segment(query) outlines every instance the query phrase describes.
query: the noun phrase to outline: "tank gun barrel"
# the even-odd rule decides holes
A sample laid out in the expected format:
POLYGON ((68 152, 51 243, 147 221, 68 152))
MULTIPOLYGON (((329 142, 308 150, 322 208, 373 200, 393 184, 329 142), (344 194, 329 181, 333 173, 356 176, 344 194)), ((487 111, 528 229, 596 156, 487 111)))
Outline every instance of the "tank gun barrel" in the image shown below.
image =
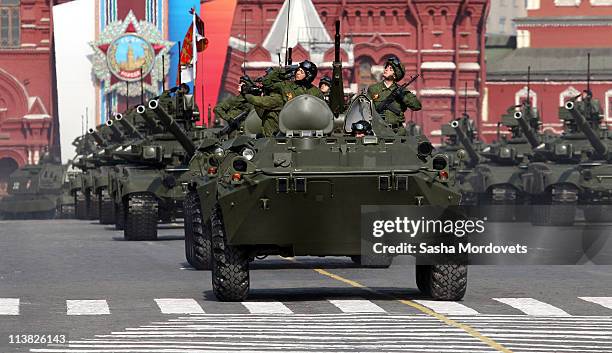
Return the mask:
POLYGON ((131 135, 136 137, 140 139, 144 139, 144 137, 129 120, 125 119, 124 119, 122 114, 119 114, 115 115, 115 121, 119 122, 125 129, 131 135))
POLYGON ((539 145, 539 142, 537 137, 535 133, 530 127, 524 118, 523 113, 521 112, 515 112, 513 117, 517 120, 519 125, 526 137, 532 148, 536 149, 539 145))
POLYGON ((480 161, 480 157, 474 148, 471 142, 461 128, 458 120, 455 120, 450 123, 450 125, 455 131, 459 140, 462 144, 467 152, 470 159, 472 165, 477 165, 480 161))
POLYGON ((159 126, 155 120, 146 112, 146 107, 143 105, 138 105, 136 109, 137 113, 143 118, 149 127, 153 130, 158 130, 159 126))
POLYGON ((574 101, 568 101, 565 105, 565 107, 576 121, 578 125, 595 150, 597 154, 601 156, 606 157, 608 153, 608 148, 601 140, 595 131, 591 127, 584 116, 577 110, 574 101))
POLYGON ((186 133, 182 130, 173 118, 160 106, 158 100, 150 100, 149 103, 149 107, 156 115, 159 120, 162 124, 177 140, 185 150, 190 158, 192 156, 196 153, 196 147, 192 140, 188 137, 186 133))
POLYGON ((103 147, 107 147, 107 143, 106 142, 98 132, 92 128, 91 127, 88 131, 89 135, 94 139, 98 146, 103 147))
POLYGON ((116 142, 121 142, 125 140, 125 136, 123 133, 112 120, 108 120, 107 119, 106 124, 111 130, 113 134, 113 137, 116 142))

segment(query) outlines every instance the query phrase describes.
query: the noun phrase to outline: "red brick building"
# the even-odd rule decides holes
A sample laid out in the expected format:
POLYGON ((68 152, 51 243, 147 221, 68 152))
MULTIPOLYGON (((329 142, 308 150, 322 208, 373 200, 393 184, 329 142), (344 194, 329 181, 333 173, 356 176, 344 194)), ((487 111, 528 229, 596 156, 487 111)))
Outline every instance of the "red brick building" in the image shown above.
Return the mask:
MULTIPOLYGON (((405 118, 418 120, 427 133, 439 133, 441 124, 448 122, 463 111, 464 84, 467 83, 468 112, 473 116, 481 116, 481 93, 484 88, 484 34, 488 0, 391 0, 386 2, 358 0, 317 0, 299 1, 293 0, 291 19, 298 24, 292 26, 290 38, 297 39, 297 45, 293 46, 293 62, 309 59, 319 66, 319 78, 325 75, 331 75, 331 63, 333 59, 333 47, 334 23, 339 18, 342 23, 342 54, 346 90, 354 92, 360 91, 380 78, 386 58, 393 53, 405 63, 408 75, 421 74, 420 78, 411 87, 418 95, 424 106, 423 111, 413 114, 407 113, 405 118), (316 10, 314 14, 304 13, 313 3, 316 10), (318 16, 322 25, 318 27, 319 20, 311 18, 318 16)), ((284 0, 239 0, 233 23, 225 74, 221 84, 221 95, 235 92, 245 59, 244 67, 250 76, 259 76, 266 67, 278 65, 277 55, 264 47, 271 42, 271 28, 275 28, 275 32, 282 33, 276 26, 285 25, 286 16, 279 16, 284 0), (275 25, 278 16, 280 23, 275 25), (244 42, 245 27, 247 36, 244 42)), ((280 53, 284 52, 284 48, 278 48, 280 53)))
POLYGON ((49 0, 0 0, 0 185, 14 169, 25 164, 36 163, 43 152, 50 144, 52 132, 52 119, 54 108, 52 84, 53 78, 51 41, 52 35, 51 5, 49 0))
POLYGON ((607 0, 528 0, 528 17, 516 19, 517 35, 517 48, 487 64, 487 88, 481 134, 488 142, 494 138, 497 123, 501 116, 510 105, 517 104, 527 95, 527 68, 531 65, 531 87, 530 96, 533 104, 537 106, 543 119, 544 128, 559 133, 563 129, 558 116, 558 110, 566 100, 578 94, 587 87, 587 54, 591 54, 591 67, 590 86, 595 98, 599 99, 604 112, 605 121, 612 122, 612 63, 609 59, 612 55, 612 2, 607 0))

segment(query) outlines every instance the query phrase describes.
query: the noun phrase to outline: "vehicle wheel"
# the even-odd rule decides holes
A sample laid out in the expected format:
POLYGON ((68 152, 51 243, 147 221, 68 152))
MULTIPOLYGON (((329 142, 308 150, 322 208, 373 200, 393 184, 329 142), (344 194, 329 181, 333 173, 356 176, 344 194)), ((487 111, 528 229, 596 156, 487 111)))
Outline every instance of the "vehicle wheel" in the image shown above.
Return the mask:
POLYGON ((125 213, 124 209, 125 209, 123 201, 118 202, 120 203, 115 203, 114 206, 114 217, 115 229, 118 230, 124 230, 125 220, 125 213))
POLYGON ((91 192, 86 195, 86 203, 87 207, 86 208, 87 211, 86 216, 88 220, 95 220, 99 218, 98 198, 96 194, 92 194, 91 192))
POLYGON ((107 191, 108 190, 102 190, 101 194, 98 196, 99 210, 99 223, 105 225, 109 224, 113 224, 115 220, 114 213, 114 204, 107 191))
POLYGON ((575 221, 575 216, 577 207, 577 203, 559 203, 553 202, 551 209, 550 216, 550 224, 556 226, 572 226, 575 221))
POLYGON ((415 265, 415 272, 416 282, 417 286, 421 293, 427 296, 431 296, 431 290, 430 286, 431 282, 430 277, 431 279, 431 273, 432 265, 415 265))
POLYGON ((198 194, 190 192, 186 196, 184 203, 184 217, 185 243, 186 259, 191 266, 198 270, 210 270, 212 266, 211 261, 212 261, 211 238, 210 222, 203 223, 198 194))
POLYGON ((213 292, 219 301, 241 301, 246 299, 248 295, 250 286, 249 271, 249 260, 246 252, 241 248, 227 244, 227 242, 221 209, 217 206, 211 217, 212 231, 212 247, 213 251, 212 270, 212 282, 213 292))
POLYGON ((455 301, 463 298, 467 288, 467 265, 433 265, 425 266, 417 265, 417 285, 422 285, 418 288, 425 294, 429 294, 435 300, 455 301))
POLYGON ((127 208, 125 211, 124 238, 126 240, 157 240, 158 203, 157 199, 152 195, 142 193, 144 194, 133 194, 128 197, 127 208))
POLYGON ((495 203, 490 202, 489 206, 487 211, 488 221, 497 222, 513 222, 515 217, 516 207, 514 203, 503 204, 495 203))
POLYGON ((584 207, 584 216, 586 221, 592 223, 608 222, 612 222, 612 205, 588 205, 584 207))
POLYGON ((351 256, 351 260, 356 264, 362 267, 367 268, 386 268, 390 267, 393 261, 393 257, 389 256, 381 255, 373 255, 367 254, 369 255, 361 255, 351 256))

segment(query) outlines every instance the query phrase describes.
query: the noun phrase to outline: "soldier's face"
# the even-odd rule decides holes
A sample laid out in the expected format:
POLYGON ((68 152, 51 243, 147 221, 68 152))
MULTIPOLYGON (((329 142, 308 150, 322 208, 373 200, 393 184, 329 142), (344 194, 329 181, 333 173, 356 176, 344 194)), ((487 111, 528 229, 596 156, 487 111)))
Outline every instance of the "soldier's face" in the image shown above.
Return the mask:
POLYGON ((322 93, 326 93, 330 91, 330 87, 326 84, 322 84, 320 88, 320 90, 322 93))
POLYGON ((383 75, 384 78, 387 79, 393 79, 395 74, 393 69, 391 65, 387 65, 384 70, 383 75))
POLYGON ((303 80, 306 76, 306 74, 302 68, 299 68, 296 72, 295 76, 295 80, 298 81, 299 81, 303 80))

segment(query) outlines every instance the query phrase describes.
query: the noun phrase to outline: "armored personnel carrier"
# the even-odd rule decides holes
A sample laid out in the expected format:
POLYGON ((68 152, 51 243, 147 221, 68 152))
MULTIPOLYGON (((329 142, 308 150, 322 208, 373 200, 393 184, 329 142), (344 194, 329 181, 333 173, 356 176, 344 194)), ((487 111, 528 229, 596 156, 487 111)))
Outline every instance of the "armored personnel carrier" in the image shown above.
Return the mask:
POLYGON ((34 219, 38 218, 47 219, 55 218, 57 209, 61 203, 64 181, 66 177, 66 167, 47 157, 43 157, 38 165, 28 165, 18 169, 9 176, 8 190, 8 195, 0 201, 0 213, 4 218, 15 219, 34 219))
MULTIPOLYGON (((397 136, 384 122, 376 112, 370 99, 364 95, 358 95, 347 111, 343 134, 332 135, 334 117, 326 102, 313 96, 303 95, 290 100, 281 111, 279 124, 282 137, 253 139, 244 136, 225 142, 222 151, 217 151, 219 160, 218 177, 198 188, 203 216, 211 218, 213 255, 212 278, 214 294, 222 301, 245 300, 249 291, 249 262, 256 257, 269 255, 298 256, 302 255, 359 257, 361 253, 360 222, 360 205, 368 204, 383 205, 411 204, 434 205, 451 205, 459 203, 460 195, 449 186, 448 160, 444 154, 429 158, 432 148, 430 142, 407 136, 397 136), (352 135, 353 130, 367 124, 373 128, 364 134, 352 135)), ((457 300, 465 294, 467 267, 455 265, 418 266, 418 286, 437 299, 457 300)))

